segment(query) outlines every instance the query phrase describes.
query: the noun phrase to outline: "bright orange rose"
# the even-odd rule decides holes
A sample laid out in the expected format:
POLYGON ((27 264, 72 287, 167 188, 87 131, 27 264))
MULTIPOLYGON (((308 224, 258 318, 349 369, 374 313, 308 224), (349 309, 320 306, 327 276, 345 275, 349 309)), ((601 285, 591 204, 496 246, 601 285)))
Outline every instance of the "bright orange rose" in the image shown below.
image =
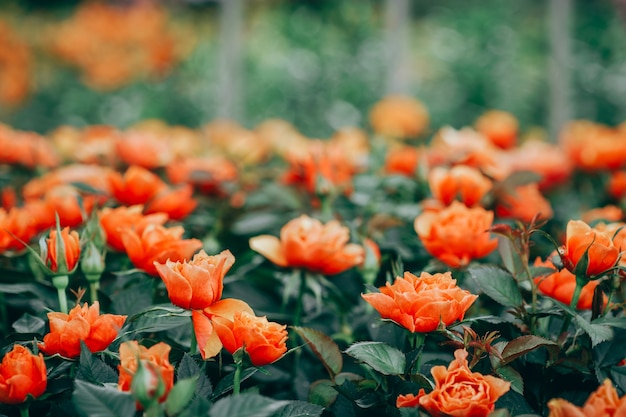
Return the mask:
POLYGON ((270 364, 281 358, 287 350, 286 344, 287 334, 286 326, 273 322, 268 322, 267 317, 257 317, 247 312, 236 312, 232 321, 222 317, 215 317, 213 320, 216 331, 226 350, 232 354, 241 348, 245 349, 251 361, 254 366, 262 366, 270 364))
POLYGON ((142 215, 143 206, 139 205, 128 207, 123 206, 116 208, 104 207, 99 214, 100 224, 105 232, 108 246, 119 252, 124 252, 125 248, 122 239, 122 231, 126 229, 134 229, 137 234, 141 235, 144 229, 150 224, 155 224, 162 225, 169 219, 166 213, 157 213, 146 215, 142 215))
MULTIPOLYGON (((165 401, 174 383, 174 367, 169 361, 169 355, 172 347, 162 341, 154 345, 149 348, 139 345, 137 341, 129 341, 121 344, 119 350, 120 358, 118 388, 122 391, 130 391, 133 378, 139 367, 138 360, 143 362, 149 369, 156 370, 165 387, 165 392, 159 399, 160 402, 165 401)), ((156 390, 159 381, 153 381, 154 385, 151 389, 156 390)))
POLYGON ((360 245, 348 243, 349 239, 349 229, 342 226, 336 219, 324 224, 316 219, 303 215, 290 221, 281 230, 279 238, 269 235, 261 235, 250 239, 250 247, 277 265, 282 267, 301 268, 327 275, 337 274, 362 263, 366 252, 360 245))
POLYGON ((477 169, 463 165, 459 165, 448 169, 441 167, 436 167, 431 170, 428 176, 428 181, 433 197, 441 201, 447 205, 451 204, 453 200, 458 200, 464 203, 468 208, 480 204, 482 199, 492 187, 492 182, 477 169))
POLYGON ((39 349, 48 355, 59 354, 68 358, 77 358, 80 354, 80 340, 84 342, 91 352, 98 352, 106 349, 117 336, 126 319, 125 315, 100 314, 99 304, 96 300, 90 307, 86 302, 82 307, 78 304, 67 314, 56 312, 48 313, 50 332, 43 339, 43 343, 39 343, 39 349))
POLYGON ((388 283, 377 293, 362 294, 362 297, 376 309, 384 319, 389 319, 412 332, 426 333, 436 330, 441 322, 447 326, 458 320, 462 320, 466 312, 478 296, 458 287, 450 272, 431 274, 424 272, 418 277, 409 272, 405 272, 403 278, 397 276, 393 284, 388 283))
POLYGON ((416 218, 414 224, 415 230, 429 253, 446 264, 454 268, 466 266, 471 260, 481 258, 492 252, 497 246, 497 239, 491 238, 488 230, 491 226, 493 221, 493 212, 479 207, 469 208, 463 204, 455 201, 448 207, 439 211, 425 211, 416 218))
POLYGON ((537 184, 533 183, 516 187, 513 193, 504 195, 500 200, 496 207, 495 212, 498 217, 503 218, 513 218, 529 224, 534 217, 539 214, 539 219, 549 220, 553 215, 553 211, 549 201, 542 195, 537 184))
POLYGON ((370 111, 369 118, 371 126, 376 134, 402 139, 415 137, 421 134, 427 129, 429 122, 429 116, 428 111, 424 105, 417 99, 410 97, 398 95, 391 95, 377 102, 370 111))
POLYGON ((47 267, 53 272, 57 272, 64 274, 74 270, 79 260, 81 251, 79 234, 75 231, 70 231, 68 227, 61 230, 61 237, 63 242, 65 253, 63 254, 57 254, 57 230, 50 230, 50 237, 46 241, 45 259, 44 261, 47 267), (59 265, 59 256, 65 256, 65 265, 59 265))
POLYGON ((563 129, 560 134, 560 141, 566 152, 577 167, 587 171, 614 170, 624 166, 626 159, 626 132, 603 125, 588 121, 579 121, 569 122, 563 129))
POLYGON ((417 169, 420 162, 420 151, 416 147, 407 145, 406 146, 394 147, 389 150, 385 162, 385 171, 389 174, 397 174, 409 177, 415 177, 417 173, 417 169))
POLYGON ((157 194, 146 204, 145 213, 150 214, 162 212, 167 214, 171 220, 181 220, 189 215, 197 207, 197 202, 193 197, 193 188, 190 184, 175 188, 166 187, 157 194))
POLYGON ((543 178, 538 182, 541 189, 549 188, 567 181, 571 174, 573 169, 573 163, 560 146, 534 139, 535 140, 527 140, 519 147, 510 150, 500 158, 510 166, 514 172, 529 171, 539 174, 543 178))
POLYGON ((626 416, 626 395, 620 398, 615 388, 609 379, 605 379, 602 385, 589 396, 582 408, 578 407, 563 399, 559 398, 553 399, 548 402, 548 407, 550 411, 549 417, 597 417, 601 416, 612 417, 619 417, 626 416))
POLYGON ((155 263, 156 268, 166 286, 170 300, 173 304, 185 309, 201 310, 221 299, 223 287, 223 279, 234 263, 235 259, 231 252, 226 250, 217 255, 209 256, 204 250, 196 254, 191 261, 183 262, 173 262, 168 260, 164 263, 155 263))
POLYGON ((224 194, 223 185, 228 182, 235 181, 238 176, 237 167, 229 160, 225 158, 217 156, 209 157, 191 157, 175 161, 169 164, 166 168, 167 175, 172 184, 188 183, 199 189, 202 193, 213 195, 220 195, 224 194))
MULTIPOLYGON (((123 133, 119 139, 115 142, 115 150, 119 159, 129 165, 141 167, 148 169, 155 169, 165 166, 173 160, 174 156, 173 150, 171 144, 164 138, 152 132, 136 130, 130 130, 123 133)), ((137 204, 142 202, 128 203, 129 204, 137 204)))
POLYGON ((74 186, 68 185, 57 185, 45 193, 44 201, 48 209, 51 214, 51 218, 54 218, 54 213, 58 214, 61 226, 76 227, 80 226, 85 220, 84 214, 88 217, 98 197, 91 195, 82 195, 74 186))
POLYGON ((166 188, 166 184, 154 173, 144 168, 133 165, 127 169, 123 176, 119 174, 113 175, 110 178, 112 193, 116 200, 126 205, 131 205, 144 204, 150 200, 161 191, 166 188))
POLYGON ((0 364, 0 403, 7 404, 19 404, 25 402, 29 394, 35 398, 42 395, 45 391, 47 387, 47 376, 46 365, 42 354, 37 355, 33 355, 29 349, 19 344, 15 344, 12 350, 7 353, 3 358, 0 364))
POLYGON ((197 239, 182 239, 184 230, 181 226, 168 228, 155 224, 148 224, 141 233, 131 229, 125 229, 121 231, 122 235, 122 240, 127 254, 134 266, 144 271, 151 276, 159 276, 154 263, 163 263, 169 259, 174 262, 188 260, 198 250, 202 247, 202 242, 197 239))
POLYGON ((72 183, 80 183, 85 184, 101 192, 106 195, 110 195, 110 177, 117 174, 112 168, 93 165, 73 164, 60 167, 41 176, 31 180, 23 187, 23 195, 26 200, 38 199, 42 197, 51 189, 59 185, 72 185, 72 183))
POLYGON ((620 259, 619 249, 614 245, 611 234, 591 227, 585 223, 579 220, 570 220, 567 225, 566 232, 566 245, 560 249, 561 258, 565 267, 572 272, 575 272, 579 262, 583 261, 583 257, 587 252, 588 260, 586 271, 580 271, 587 276, 595 276, 613 267, 620 259))
POLYGON ((617 222, 621 220, 624 216, 623 210, 616 206, 612 205, 608 205, 606 206, 592 209, 585 212, 581 214, 582 221, 588 224, 592 222, 601 220, 611 222, 617 222))
POLYGON ((15 207, 7 211, 3 208, 0 208, 0 253, 11 251, 20 251, 25 248, 24 244, 20 242, 20 240, 28 244, 31 240, 39 231, 30 214, 26 209, 15 207))
MULTIPOLYGON (((555 266, 549 259, 541 262, 541 258, 537 258, 534 263, 534 267, 545 267, 555 269, 555 272, 549 275, 538 277, 534 279, 536 285, 541 293, 568 305, 572 302, 572 299, 576 285, 576 279, 575 275, 566 269, 557 271, 555 266)), ((593 296, 595 289, 600 281, 591 281, 583 287, 577 304, 577 308, 583 310, 587 310, 592 308, 593 296)))
POLYGON ((519 127, 519 122, 511 113, 498 110, 492 110, 484 113, 477 119, 475 127, 478 132, 484 135, 495 145, 504 149, 509 149, 515 146, 517 139, 519 127))
POLYGON ((619 200, 626 196, 626 171, 620 171, 622 170, 612 172, 607 186, 609 195, 611 195, 615 200, 619 200))
POLYGON ((463 349, 457 349, 455 353, 455 358, 448 367, 442 366, 435 366, 430 370, 435 382, 435 389, 427 394, 421 388, 416 398, 412 395, 406 396, 400 395, 397 400, 396 406, 415 406, 415 401, 433 417, 442 417, 446 416, 457 417, 486 417, 494 410, 496 401, 510 389, 510 383, 495 377, 474 372, 469 369, 467 360, 468 352, 463 349))

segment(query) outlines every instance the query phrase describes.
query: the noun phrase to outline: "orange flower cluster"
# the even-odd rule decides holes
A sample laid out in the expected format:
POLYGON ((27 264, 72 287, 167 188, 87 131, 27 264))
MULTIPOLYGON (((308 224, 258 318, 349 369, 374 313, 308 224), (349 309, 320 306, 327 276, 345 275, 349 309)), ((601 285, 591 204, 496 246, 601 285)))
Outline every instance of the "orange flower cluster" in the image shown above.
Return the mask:
POLYGON ((398 396, 396 404, 397 407, 421 407, 433 417, 442 417, 446 416, 459 417, 471 416, 476 417, 486 417, 494 410, 496 401, 510 389, 510 382, 488 375, 473 372, 469 369, 467 360, 468 352, 459 348, 455 353, 455 359, 447 366, 435 366, 430 370, 435 382, 435 389, 427 394, 422 388, 417 395, 411 394, 398 396))
POLYGON ((80 354, 80 341, 83 341, 91 352, 98 352, 106 349, 113 342, 126 319, 125 315, 101 314, 98 301, 89 307, 86 302, 82 307, 78 304, 67 314, 56 312, 48 313, 50 332, 44 336, 43 342, 38 345, 40 350, 49 355, 59 354, 68 358, 77 358, 80 354))
POLYGON ((103 90, 114 89, 124 85, 137 78, 165 75, 181 58, 184 52, 179 46, 185 46, 184 38, 179 39, 168 26, 168 17, 166 11, 153 2, 137 2, 125 7, 118 7, 102 2, 87 2, 80 5, 73 16, 54 29, 50 48, 59 57, 82 71, 85 82, 92 87, 103 90))
POLYGON ((476 122, 476 130, 489 139, 492 143, 500 148, 507 149, 513 148, 516 144, 519 128, 519 124, 516 118, 510 113, 498 110, 491 110, 480 116, 476 122))
POLYGON ((29 395, 36 398, 42 395, 45 391, 47 387, 47 376, 46 365, 42 354, 35 355, 27 348, 16 343, 12 350, 7 353, 3 358, 0 364, 0 403, 5 404, 19 404, 25 402, 29 395))
POLYGON ((429 253, 451 267, 456 268, 467 266, 471 260, 484 257, 491 253, 497 246, 497 240, 490 237, 489 229, 492 224, 494 215, 492 211, 488 211, 480 207, 470 208, 455 200, 449 207, 439 210, 426 210, 416 218, 414 224, 415 229, 420 239, 429 253))
POLYGON ((15 106, 21 104, 31 91, 31 52, 29 47, 14 31, 6 22, 0 20, 0 105, 15 106))
POLYGON ((280 238, 270 235, 261 235, 250 239, 250 247, 280 267, 301 268, 326 275, 334 275, 361 264, 365 256, 365 252, 362 246, 349 242, 349 229, 343 226, 336 220, 323 224, 316 219, 303 215, 290 221, 281 229, 280 238))
MULTIPOLYGON (((44 167, 49 168, 57 166, 60 160, 55 149, 50 142, 44 137, 33 132, 15 130, 8 126, 0 123, 0 164, 19 164, 31 169, 39 167, 44 167)), ((0 62, 0 75, 2 70, 1 60, 0 62)), ((2 83, 0 79, 0 91, 2 87, 2 83)), ((0 35, 0 45, 2 41, 0 35)))
POLYGON ((619 397, 615 388, 608 378, 587 399, 582 407, 578 407, 566 400, 559 398, 553 399, 547 404, 550 411, 549 417, 596 417, 600 416, 615 417, 626 415, 626 397, 619 397))
POLYGON ((459 165, 448 169, 441 167, 436 167, 431 170, 428 176, 429 186, 434 198, 449 206, 455 200, 460 201, 468 207, 472 207, 476 205, 480 205, 483 198, 492 188, 492 182, 482 174, 477 169, 463 165, 459 165))
POLYGON ((529 223, 538 215, 538 219, 547 220, 553 217, 553 211, 550 202, 541 194, 538 184, 532 183, 516 187, 511 193, 504 194, 498 202, 495 209, 495 214, 501 218, 511 218, 519 220, 525 223, 529 223))
POLYGON ((396 277, 393 284, 387 283, 385 287, 381 287, 379 293, 362 294, 363 298, 379 312, 382 318, 393 320, 394 322, 412 332, 426 333, 436 330, 442 323, 447 326, 458 320, 462 320, 467 310, 478 297, 458 287, 450 272, 434 274, 434 275, 424 272, 418 277, 409 272, 405 272, 403 277, 396 277))
POLYGON ((626 130, 617 128, 617 129, 588 121, 572 121, 561 131, 560 142, 563 148, 574 163, 579 168, 587 171, 614 170, 623 167, 626 162, 626 130))
MULTIPOLYGON (((164 391, 158 399, 160 403, 165 401, 174 384, 174 367, 169 361, 169 355, 171 348, 168 344, 161 342, 154 345, 149 348, 139 345, 137 341, 129 341, 120 345, 119 351, 120 357, 118 388, 122 391, 131 391, 131 385, 139 367, 139 361, 142 364, 149 376, 142 386, 147 392, 148 396, 155 395, 160 381, 163 385, 164 391)), ((137 408, 142 408, 139 404, 137 408)))

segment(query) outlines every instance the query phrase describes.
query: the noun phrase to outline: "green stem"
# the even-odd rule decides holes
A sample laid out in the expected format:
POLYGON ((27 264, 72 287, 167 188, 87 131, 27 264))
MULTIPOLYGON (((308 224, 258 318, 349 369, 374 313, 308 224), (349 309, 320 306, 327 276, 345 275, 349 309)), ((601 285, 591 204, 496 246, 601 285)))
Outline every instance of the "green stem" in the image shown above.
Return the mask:
POLYGON ((578 279, 576 282, 576 286, 574 291, 570 305, 571 308, 575 309, 577 305, 584 285, 579 284, 578 279))
POLYGON ((19 405, 20 415, 20 417, 28 417, 30 416, 29 411, 30 404, 26 403, 19 405))
POLYGON ((67 300, 66 289, 69 284, 69 278, 66 274, 52 277, 52 282, 54 286, 57 290, 59 303, 61 312, 67 314, 68 312, 68 304, 67 300))
POLYGON ((241 374, 243 365, 242 361, 238 361, 234 363, 236 367, 235 370, 233 382, 233 395, 238 395, 240 392, 241 378, 241 374))
POLYGON ((197 352, 197 340, 194 327, 193 324, 193 320, 192 322, 191 336, 190 345, 190 349, 189 354, 191 355, 195 355, 197 352))
POLYGON ((302 269, 300 272, 300 282, 298 294, 296 302, 296 308, 294 314, 293 326, 300 326, 302 320, 303 308, 303 301, 306 288, 306 271, 302 269))
POLYGON ((98 300, 98 290, 100 286, 99 282, 97 281, 91 281, 89 282, 90 290, 90 296, 92 303, 97 302, 98 300))

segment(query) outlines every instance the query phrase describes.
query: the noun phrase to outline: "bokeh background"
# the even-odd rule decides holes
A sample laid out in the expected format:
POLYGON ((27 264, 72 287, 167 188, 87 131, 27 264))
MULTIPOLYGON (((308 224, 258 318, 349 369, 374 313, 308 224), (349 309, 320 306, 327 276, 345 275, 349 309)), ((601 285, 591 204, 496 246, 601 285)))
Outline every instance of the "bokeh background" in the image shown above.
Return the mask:
POLYGON ((13 127, 45 133, 65 124, 76 126, 107 124, 124 128, 145 119, 157 119, 194 128, 217 118, 231 118, 250 128, 271 117, 289 121, 308 137, 326 137, 342 126, 368 126, 368 112, 375 102, 390 93, 404 93, 422 100, 430 111, 432 132, 444 125, 459 127, 472 124, 483 111, 494 108, 509 111, 519 119, 523 130, 539 126, 553 138, 565 119, 582 118, 613 125, 626 120, 626 2, 602 0, 443 0, 439 1, 381 0, 195 0, 90 2, 63 0, 2 0, 0 11, 0 121, 13 127))

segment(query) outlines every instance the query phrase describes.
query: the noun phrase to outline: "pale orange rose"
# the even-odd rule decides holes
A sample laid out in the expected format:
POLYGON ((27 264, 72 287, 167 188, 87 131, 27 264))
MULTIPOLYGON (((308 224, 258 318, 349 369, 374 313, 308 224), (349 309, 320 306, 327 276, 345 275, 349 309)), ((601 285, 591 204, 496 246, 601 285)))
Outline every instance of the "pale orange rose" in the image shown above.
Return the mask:
POLYGON ((441 201, 446 205, 450 204, 455 200, 461 201, 468 207, 479 205, 482 199, 489 191, 492 187, 492 182, 477 169, 463 165, 459 165, 448 169, 441 167, 436 167, 431 170, 428 176, 428 181, 433 197, 441 201))
POLYGON ((609 379, 605 379, 602 385, 588 397, 583 407, 578 407, 572 404, 568 401, 560 398, 551 399, 548 403, 548 407, 550 411, 549 417, 597 417, 601 416, 612 417, 621 417, 626 416, 626 397, 619 397, 615 388, 609 379))
POLYGON ((585 212, 581 214, 581 220, 588 224, 599 220, 611 222, 618 222, 624 217, 624 213, 621 208, 613 205, 608 205, 606 206, 592 209, 585 212))
POLYGON ((579 121, 569 122, 562 130, 560 134, 560 142, 567 153, 576 166, 587 171, 614 170, 624 166, 626 159, 626 131, 616 129, 603 125, 588 121, 579 121))
POLYGON ((360 264, 364 261, 365 252, 362 246, 348 242, 350 237, 348 228, 343 226, 336 220, 323 224, 316 219, 303 215, 290 221, 281 229, 280 238, 269 235, 261 235, 250 239, 250 247, 280 267, 301 268, 326 275, 334 275, 360 264))
POLYGON ((385 287, 381 287, 379 293, 362 294, 362 297, 376 309, 384 319, 389 319, 412 332, 426 333, 436 330, 441 322, 447 326, 458 320, 462 320, 466 312, 478 296, 458 287, 450 272, 431 274, 424 272, 418 277, 409 272, 405 272, 403 277, 397 277, 393 284, 387 283, 385 287))
MULTIPOLYGON (((130 391, 131 387, 132 381, 138 369, 139 365, 138 361, 144 361, 144 366, 147 366, 158 373, 157 378, 161 379, 165 387, 165 391, 158 400, 161 402, 165 401, 174 383, 174 367, 169 361, 169 355, 171 348, 168 344, 161 342, 154 345, 149 348, 139 345, 137 341, 129 341, 121 344, 119 349, 120 357, 118 388, 122 391, 130 391)), ((155 390, 158 381, 152 380, 152 387, 146 387, 155 390)))
POLYGON ((519 128, 519 122, 511 113, 499 110, 492 110, 486 112, 479 117, 476 122, 476 130, 487 137, 493 144, 501 148, 506 149, 513 148, 516 144, 519 128))
POLYGON ((501 218, 511 218, 519 220, 526 223, 530 223, 535 218, 547 220, 553 217, 553 211, 550 202, 542 195, 537 184, 533 183, 516 187, 513 192, 501 196, 495 210, 496 215, 501 218))
POLYGON ((185 218, 194 211, 198 204, 196 200, 193 196, 193 187, 188 184, 180 187, 165 187, 159 192, 149 201, 145 204, 145 214, 166 213, 170 219, 179 221, 185 218))
POLYGON ((501 379, 488 375, 483 375, 477 372, 473 372, 469 369, 467 360, 468 352, 463 349, 459 349, 455 351, 455 358, 448 367, 442 366, 436 366, 431 369, 435 384, 434 390, 427 394, 421 389, 416 397, 412 394, 399 396, 396 403, 396 407, 407 406, 412 407, 418 404, 433 417, 486 417, 494 410, 496 401, 510 389, 510 383, 501 379))
POLYGON ((471 260, 484 257, 491 253, 497 246, 497 239, 491 237, 488 229, 492 226, 493 218, 493 212, 479 207, 469 208, 462 203, 455 201, 448 207, 439 211, 425 211, 416 218, 414 224, 415 230, 429 253, 441 261, 454 268, 462 267, 468 265, 471 260))
POLYGON ((563 264, 570 271, 575 273, 578 265, 586 254, 588 263, 585 271, 578 271, 589 277, 597 275, 613 267, 620 259, 619 249, 614 245, 611 234, 591 227, 585 223, 579 220, 570 220, 567 225, 566 234, 566 245, 560 249, 560 253, 563 264))
POLYGON ((501 156, 501 160, 505 161, 511 168, 514 172, 527 171, 533 172, 540 175, 539 185, 542 190, 563 183, 569 179, 573 170, 573 164, 568 156, 559 145, 545 142, 536 139, 526 141, 519 147, 510 150, 501 156))
POLYGON ((429 113, 423 103, 416 99, 411 97, 398 95, 392 95, 386 97, 375 104, 373 108, 370 110, 369 119, 374 132, 380 135, 402 139, 415 137, 421 134, 428 128, 429 122, 429 113))

